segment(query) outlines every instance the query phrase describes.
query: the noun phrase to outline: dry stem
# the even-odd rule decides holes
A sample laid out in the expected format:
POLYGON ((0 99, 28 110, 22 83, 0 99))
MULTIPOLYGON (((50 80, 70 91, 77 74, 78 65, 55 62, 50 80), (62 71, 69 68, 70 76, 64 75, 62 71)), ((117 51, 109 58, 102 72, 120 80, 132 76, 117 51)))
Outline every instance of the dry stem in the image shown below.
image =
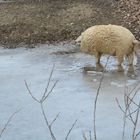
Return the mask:
POLYGON ((77 119, 76 119, 69 130, 65 138, 65 140, 67 140, 70 134, 77 122, 77 119))
MULTIPOLYGON (((52 140, 56 140, 56 137, 52 129, 52 126, 59 116, 59 112, 52 121, 53 122, 49 123, 47 116, 44 109, 43 104, 48 98, 51 93, 52 93, 54 88, 55 88, 57 83, 58 83, 58 80, 56 80, 50 90, 51 91, 48 91, 52 77, 54 70, 54 64, 53 67, 49 76, 49 79, 47 85, 43 94, 40 100, 33 96, 32 92, 31 91, 27 82, 26 81, 25 79, 25 85, 29 94, 32 98, 33 100, 40 104, 41 109, 43 117, 45 121, 46 125, 48 129, 52 140)), ((72 125, 72 126, 68 132, 65 138, 65 140, 68 140, 68 138, 75 125, 77 121, 76 119, 75 121, 72 125)))
POLYGON ((0 133, 0 138, 1 138, 4 132, 8 126, 10 122, 11 122, 13 118, 21 109, 16 111, 9 117, 9 118, 3 128, 0 133))
POLYGON ((93 114, 94 118, 93 122, 94 120, 94 140, 97 140, 96 127, 96 114, 97 104, 98 98, 100 91, 101 87, 104 77, 105 69, 108 63, 109 58, 108 56, 107 61, 105 65, 104 70, 101 77, 99 85, 97 91, 94 103, 94 109, 93 114))
POLYGON ((124 96, 124 102, 125 106, 123 107, 125 107, 123 110, 123 108, 120 104, 117 98, 116 99, 117 104, 120 109, 123 113, 124 115, 123 119, 124 119, 123 125, 123 129, 122 140, 124 140, 125 132, 127 118, 128 119, 132 122, 133 127, 132 134, 132 140, 136 140, 136 138, 140 135, 140 131, 139 130, 136 134, 136 130, 138 122, 139 113, 140 107, 140 102, 138 105, 134 100, 134 98, 137 94, 140 88, 139 86, 137 89, 138 83, 129 93, 125 93, 124 96), (131 105, 133 105, 137 107, 136 109, 131 111, 131 105), (135 114, 135 117, 132 117, 133 114, 135 114), (133 92, 133 95, 134 96, 130 97, 132 94, 133 92))

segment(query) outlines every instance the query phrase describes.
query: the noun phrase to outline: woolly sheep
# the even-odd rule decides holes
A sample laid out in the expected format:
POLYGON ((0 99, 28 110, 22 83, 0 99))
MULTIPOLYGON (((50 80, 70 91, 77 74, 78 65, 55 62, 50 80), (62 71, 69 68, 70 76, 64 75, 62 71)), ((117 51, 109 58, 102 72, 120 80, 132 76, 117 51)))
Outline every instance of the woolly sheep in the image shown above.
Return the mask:
POLYGON ((127 29, 121 26, 114 25, 108 24, 110 25, 99 25, 93 26, 84 31, 77 39, 76 42, 81 44, 80 50, 85 53, 91 54, 95 55, 96 59, 96 66, 97 70, 103 67, 102 66, 100 63, 100 59, 102 54, 108 54, 113 56, 117 56, 118 62, 118 72, 123 71, 123 69, 121 65, 125 56, 129 57, 128 58, 128 63, 129 65, 128 72, 133 72, 133 62, 134 52, 137 52, 138 48, 138 42, 135 38, 133 34, 127 29))

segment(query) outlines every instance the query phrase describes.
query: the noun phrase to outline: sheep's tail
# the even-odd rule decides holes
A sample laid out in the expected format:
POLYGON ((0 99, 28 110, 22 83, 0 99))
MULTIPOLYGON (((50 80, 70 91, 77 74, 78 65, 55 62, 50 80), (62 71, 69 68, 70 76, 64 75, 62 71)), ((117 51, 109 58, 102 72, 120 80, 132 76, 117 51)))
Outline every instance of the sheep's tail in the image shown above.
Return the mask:
POLYGON ((139 44, 140 44, 138 40, 134 39, 132 43, 133 43, 133 48, 135 53, 138 53, 140 50, 139 44))

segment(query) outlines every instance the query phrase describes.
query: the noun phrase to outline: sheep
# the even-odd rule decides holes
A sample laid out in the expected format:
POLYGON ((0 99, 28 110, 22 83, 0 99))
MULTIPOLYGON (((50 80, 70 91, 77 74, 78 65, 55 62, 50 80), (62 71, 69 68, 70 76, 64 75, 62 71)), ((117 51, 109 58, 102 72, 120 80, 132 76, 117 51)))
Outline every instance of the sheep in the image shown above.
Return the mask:
POLYGON ((125 55, 128 59, 128 66, 129 64, 128 72, 134 72, 133 66, 133 62, 134 52, 135 54, 138 50, 139 49, 138 46, 139 43, 134 36, 129 30, 124 27, 116 25, 110 25, 112 24, 107 25, 97 25, 90 27, 83 32, 76 40, 77 43, 80 43, 81 46, 80 47, 81 52, 87 53, 93 55, 95 55, 96 59, 96 70, 103 69, 102 65, 100 63, 100 59, 102 54, 107 54, 112 56, 116 56, 118 60, 118 72, 124 71, 123 70, 121 63, 122 64, 125 55))

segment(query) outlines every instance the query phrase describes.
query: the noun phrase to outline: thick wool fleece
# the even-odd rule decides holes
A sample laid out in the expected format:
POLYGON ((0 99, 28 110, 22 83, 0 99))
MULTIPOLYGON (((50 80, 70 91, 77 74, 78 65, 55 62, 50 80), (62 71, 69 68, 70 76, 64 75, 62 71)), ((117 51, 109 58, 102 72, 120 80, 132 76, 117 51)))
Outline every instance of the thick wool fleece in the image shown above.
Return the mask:
POLYGON ((100 58, 102 54, 107 54, 115 56, 117 56, 118 60, 118 65, 122 65, 121 64, 123 61, 124 56, 126 56, 128 57, 129 65, 132 65, 133 63, 133 59, 134 51, 135 53, 138 49, 138 42, 135 38, 133 34, 127 29, 121 26, 114 25, 110 25, 110 24, 108 25, 99 25, 93 26, 84 31, 77 39, 76 42, 81 42, 81 46, 80 48, 82 52, 90 54, 94 54, 96 58, 96 63, 99 64, 100 64, 100 58))

